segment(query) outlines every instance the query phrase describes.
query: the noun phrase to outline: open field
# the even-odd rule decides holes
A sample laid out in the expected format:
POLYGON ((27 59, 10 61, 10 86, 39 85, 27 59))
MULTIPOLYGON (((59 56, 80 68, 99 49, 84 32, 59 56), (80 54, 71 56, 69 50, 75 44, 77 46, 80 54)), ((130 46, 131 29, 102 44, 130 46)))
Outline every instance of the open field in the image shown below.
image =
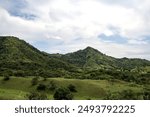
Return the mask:
MULTIPOLYGON (((48 78, 45 82, 41 77, 38 82, 46 85, 51 81, 54 81, 58 87, 66 87, 70 84, 73 84, 76 88, 77 92, 72 94, 74 95, 74 98, 72 99, 78 99, 76 100, 83 99, 104 99, 106 96, 108 92, 112 94, 117 92, 121 92, 124 90, 128 90, 128 89, 132 90, 137 93, 142 93, 143 91, 143 86, 132 83, 116 80, 112 81, 106 80, 85 80, 73 79, 55 78, 48 78)), ((36 91, 36 86, 37 85, 33 86, 31 84, 32 77, 25 78, 17 77, 11 77, 10 80, 6 81, 1 80, 4 78, 0 77, 0 99, 4 99, 17 100, 27 99, 26 95, 30 92, 32 91, 36 91)), ((48 97, 48 99, 53 99, 53 97, 54 91, 44 91, 44 92, 48 97)))

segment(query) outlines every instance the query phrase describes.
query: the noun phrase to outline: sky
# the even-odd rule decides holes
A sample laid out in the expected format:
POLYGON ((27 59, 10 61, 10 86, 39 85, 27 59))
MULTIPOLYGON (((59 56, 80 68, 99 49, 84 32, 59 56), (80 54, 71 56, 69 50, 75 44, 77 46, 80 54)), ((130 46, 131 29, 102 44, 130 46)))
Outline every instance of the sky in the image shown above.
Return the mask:
POLYGON ((77 50, 87 48, 85 47, 90 46, 100 51, 105 54, 115 57, 120 58, 124 57, 135 58, 141 58, 150 60, 150 0, 0 0, 0 36, 15 36, 26 41, 36 47, 40 50, 50 53, 65 53, 77 51, 77 50))

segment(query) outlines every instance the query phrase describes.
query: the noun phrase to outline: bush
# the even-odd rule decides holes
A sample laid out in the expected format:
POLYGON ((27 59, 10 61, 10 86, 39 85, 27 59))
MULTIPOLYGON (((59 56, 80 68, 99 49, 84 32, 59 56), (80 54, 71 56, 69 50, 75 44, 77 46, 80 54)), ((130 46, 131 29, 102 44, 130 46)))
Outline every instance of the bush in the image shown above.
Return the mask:
POLYGON ((26 95, 27 99, 32 100, 47 100, 48 99, 46 94, 42 93, 34 92, 30 92, 30 93, 26 95))
POLYGON ((36 77, 31 80, 31 85, 33 86, 38 84, 38 78, 36 77))
POLYGON ((43 81, 47 81, 47 77, 46 79, 44 76, 43 81))
POLYGON ((69 86, 68 84, 68 89, 72 92, 77 92, 76 87, 74 85, 70 84, 69 86))
POLYGON ((104 99, 107 100, 136 100, 141 99, 141 94, 136 92, 133 92, 135 91, 128 89, 130 90, 124 90, 120 92, 112 92, 108 91, 104 99))
POLYGON ((37 90, 42 90, 40 91, 45 90, 46 90, 46 85, 42 84, 40 84, 37 86, 37 90))
POLYGON ((132 90, 123 90, 120 94, 121 97, 119 98, 122 100, 137 100, 138 99, 138 95, 132 90))
POLYGON ((47 87, 48 90, 54 91, 57 87, 54 81, 50 81, 47 87))
POLYGON ((3 79, 3 81, 7 81, 10 80, 10 76, 9 75, 5 75, 3 79))
POLYGON ((150 100, 150 89, 145 89, 143 95, 143 99, 146 100, 150 100))
POLYGON ((73 99, 73 95, 72 94, 68 88, 62 88, 64 87, 60 88, 56 89, 56 90, 53 97, 54 97, 55 100, 72 100, 73 99))

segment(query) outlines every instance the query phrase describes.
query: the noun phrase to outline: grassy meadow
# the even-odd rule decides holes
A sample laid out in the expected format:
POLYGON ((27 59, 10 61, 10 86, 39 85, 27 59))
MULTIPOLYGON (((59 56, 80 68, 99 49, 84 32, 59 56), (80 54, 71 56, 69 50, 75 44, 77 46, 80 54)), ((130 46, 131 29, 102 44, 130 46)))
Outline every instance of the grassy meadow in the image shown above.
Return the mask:
MULTIPOLYGON (((105 97, 109 94, 107 93, 113 94, 121 92, 125 90, 131 90, 137 93, 142 93, 143 91, 143 86, 132 83, 127 82, 118 80, 88 80, 74 79, 56 78, 47 78, 44 82, 43 78, 39 78, 38 83, 41 83, 46 85, 51 81, 56 82, 54 83, 58 86, 56 87, 66 87, 70 84, 73 84, 76 88, 77 92, 75 92, 73 93, 74 97, 73 99, 78 100, 83 100, 90 99, 94 100, 105 99, 105 97)), ((33 91, 37 91, 36 87, 38 86, 36 85, 32 86, 31 83, 31 81, 33 77, 25 77, 27 78, 19 77, 11 77, 10 80, 6 81, 3 80, 3 77, 0 77, 0 98, 1 100, 5 99, 14 100, 23 100, 27 99, 26 95, 30 92, 33 91)), ((40 91, 47 95, 48 99, 53 99, 53 97, 54 91, 50 91, 46 90, 47 91, 40 91)))

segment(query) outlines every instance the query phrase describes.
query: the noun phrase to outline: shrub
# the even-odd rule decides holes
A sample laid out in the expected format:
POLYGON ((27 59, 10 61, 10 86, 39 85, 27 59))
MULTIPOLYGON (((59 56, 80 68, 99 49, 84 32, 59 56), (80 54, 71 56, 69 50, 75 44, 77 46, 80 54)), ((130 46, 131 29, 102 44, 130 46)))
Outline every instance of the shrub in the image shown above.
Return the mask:
POLYGON ((47 77, 46 79, 44 76, 43 81, 47 81, 47 77))
POLYGON ((140 95, 139 95, 135 92, 134 91, 129 89, 130 90, 122 90, 124 91, 120 92, 120 96, 119 99, 124 100, 138 100, 140 95))
POLYGON ((57 87, 55 82, 54 81, 50 81, 47 87, 48 90, 54 91, 57 87))
POLYGON ((62 88, 64 87, 60 88, 56 89, 56 90, 53 97, 54 97, 55 100, 72 100, 73 99, 73 95, 72 94, 68 88, 62 88))
POLYGON ((128 89, 130 90, 124 90, 120 92, 112 92, 108 91, 106 94, 105 98, 103 99, 108 100, 136 100, 141 99, 141 94, 136 92, 133 92, 135 91, 128 89))
POLYGON ((72 92, 77 92, 76 87, 74 85, 70 84, 69 86, 68 84, 68 89, 72 92))
POLYGON ((48 99, 46 94, 42 93, 34 92, 30 92, 30 93, 26 95, 27 99, 32 100, 47 100, 48 99))
POLYGON ((46 85, 42 84, 40 84, 37 86, 37 90, 42 90, 40 91, 45 90, 46 90, 46 85))
POLYGON ((38 84, 38 78, 36 77, 31 80, 31 85, 33 86, 38 84))
POLYGON ((150 89, 145 89, 143 95, 143 99, 146 100, 150 100, 150 89))
POLYGON ((5 75, 3 79, 5 81, 6 81, 10 80, 10 76, 9 75, 5 75))

